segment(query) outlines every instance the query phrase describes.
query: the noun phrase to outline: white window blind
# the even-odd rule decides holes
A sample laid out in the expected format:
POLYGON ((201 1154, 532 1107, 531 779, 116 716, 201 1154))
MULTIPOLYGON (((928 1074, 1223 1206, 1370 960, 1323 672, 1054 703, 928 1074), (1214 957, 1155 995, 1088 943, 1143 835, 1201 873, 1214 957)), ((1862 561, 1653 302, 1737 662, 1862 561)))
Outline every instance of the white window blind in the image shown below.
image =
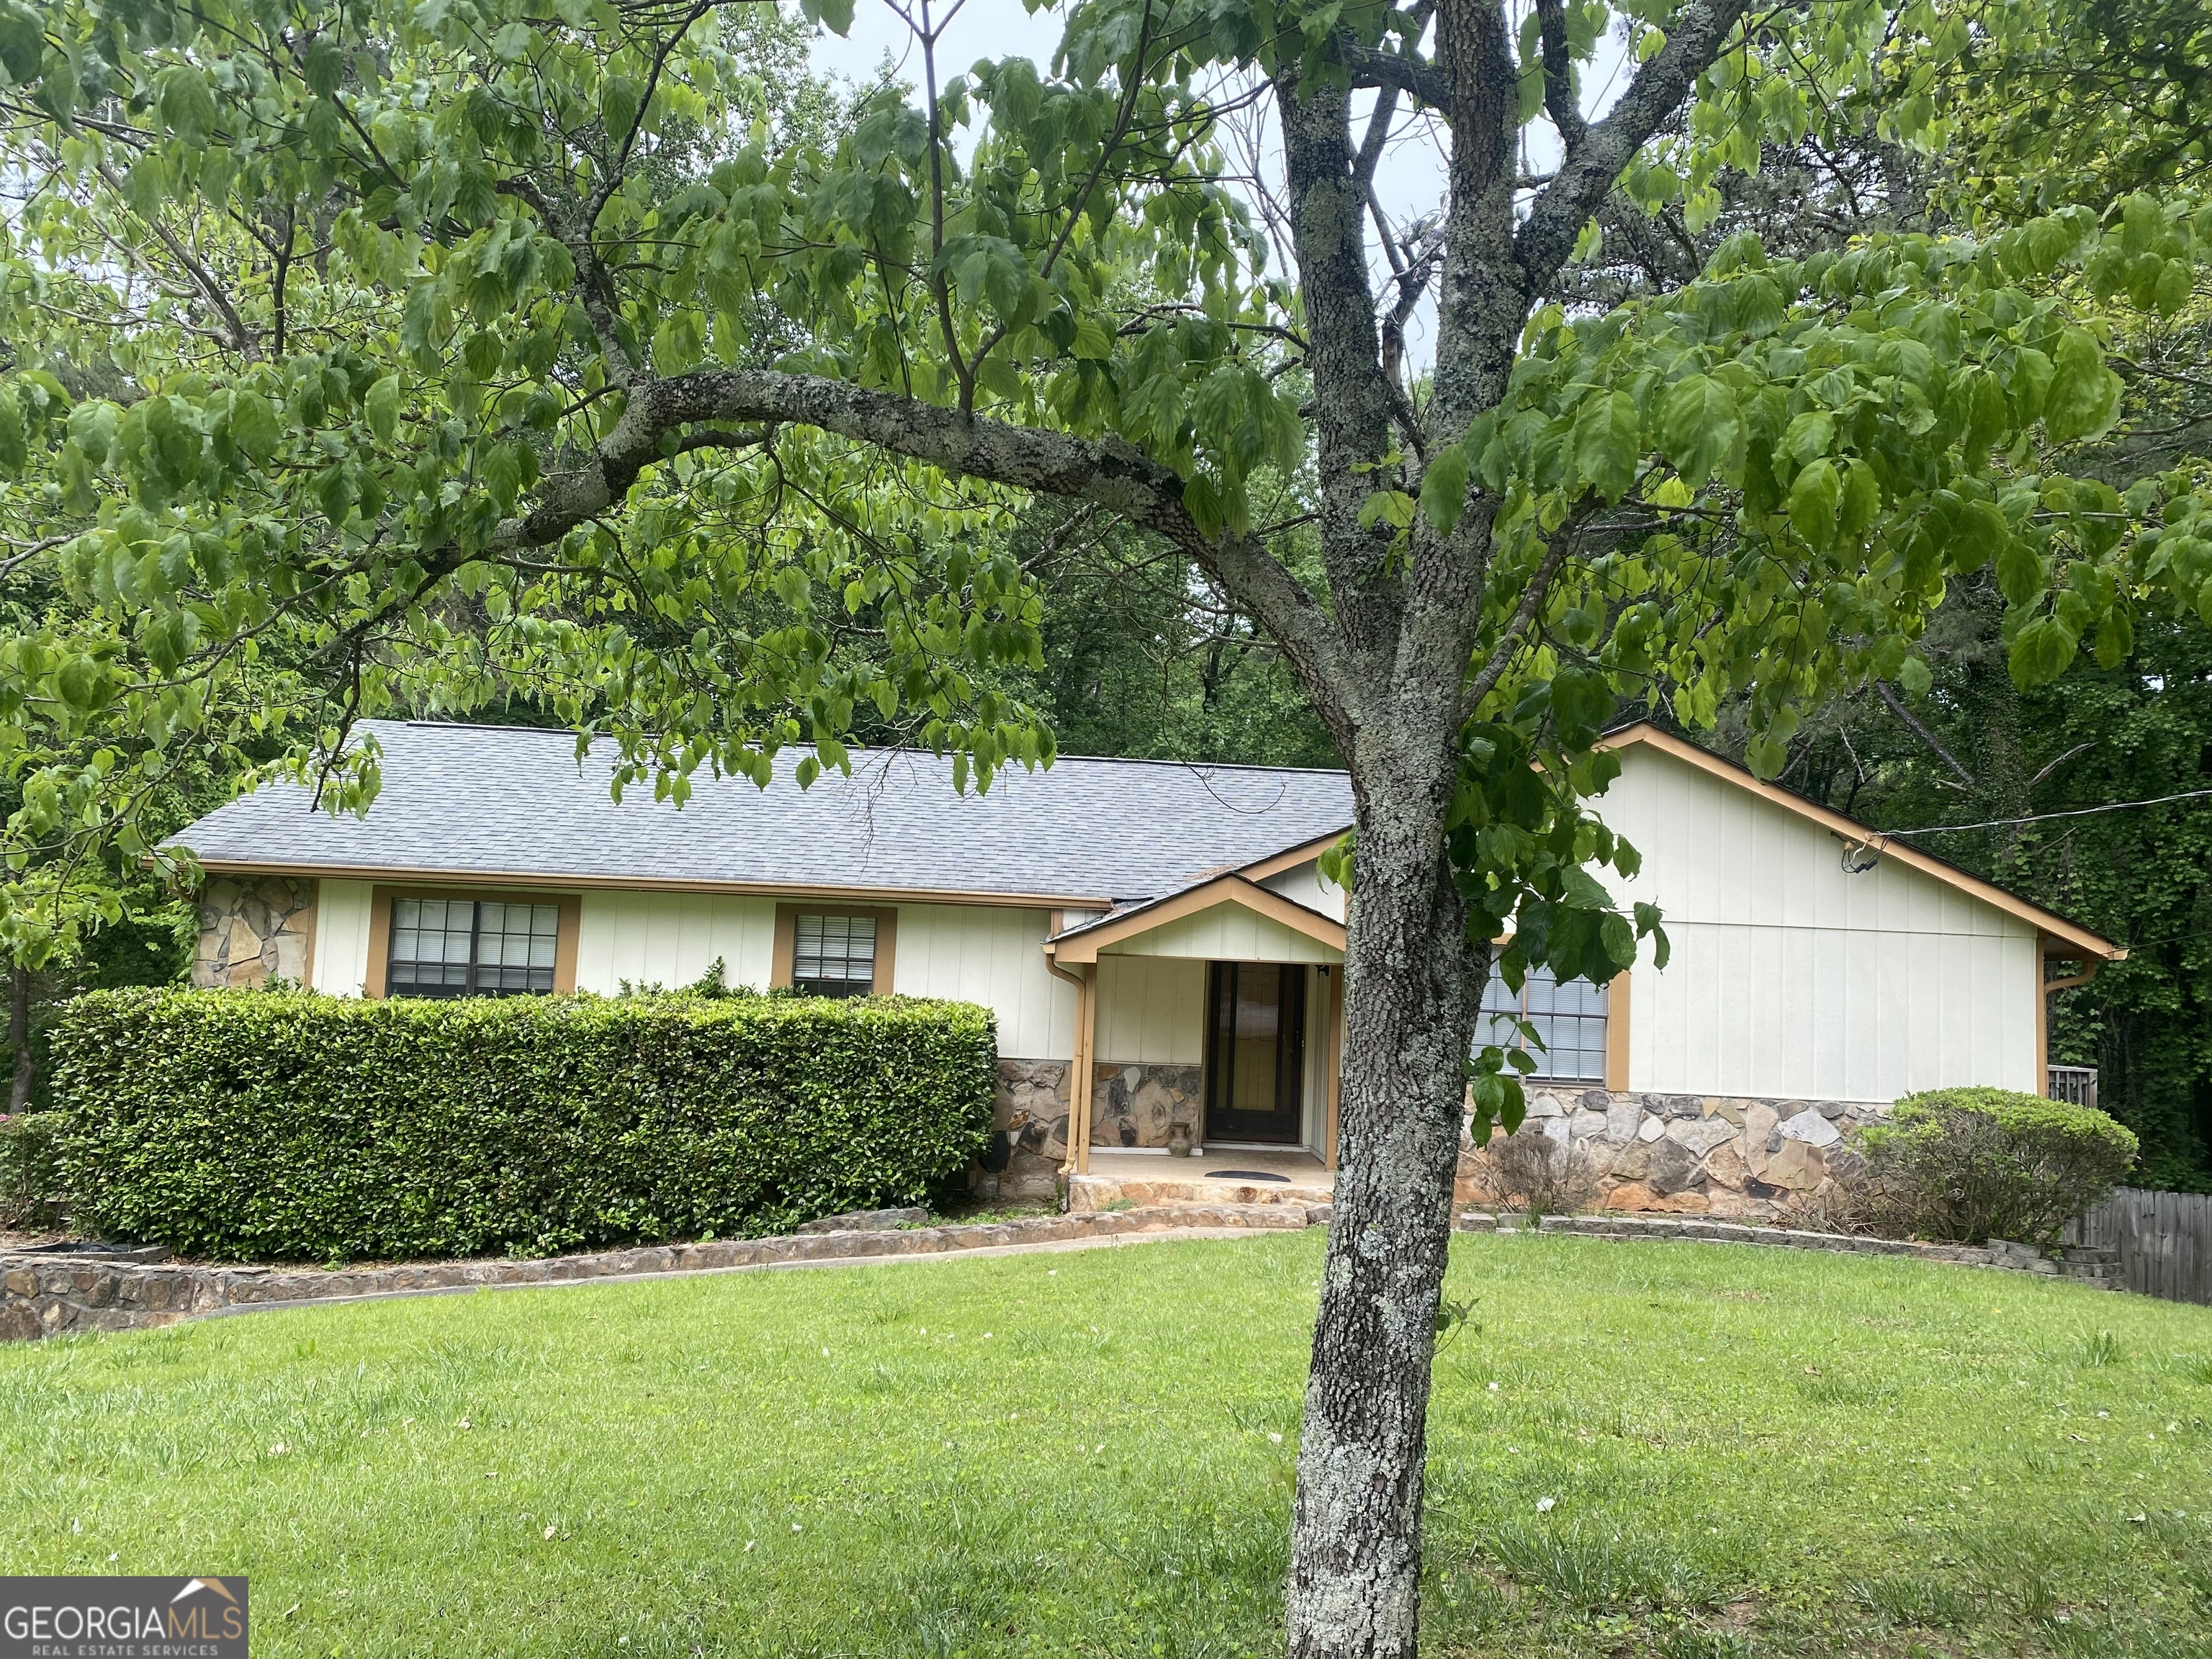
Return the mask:
POLYGON ((866 996, 873 990, 878 924, 873 917, 801 915, 795 918, 793 967, 793 986, 802 994, 838 997, 866 996))
POLYGON ((1486 988, 1476 1039, 1476 1047, 1528 1048, 1537 1066, 1534 1076, 1547 1079, 1602 1084, 1606 1076, 1607 989, 1580 980, 1559 983, 1548 969, 1530 969, 1517 997, 1494 970, 1486 988), (1544 1045, 1541 1052, 1527 1044, 1511 1022, 1524 1018, 1536 1030, 1544 1045))

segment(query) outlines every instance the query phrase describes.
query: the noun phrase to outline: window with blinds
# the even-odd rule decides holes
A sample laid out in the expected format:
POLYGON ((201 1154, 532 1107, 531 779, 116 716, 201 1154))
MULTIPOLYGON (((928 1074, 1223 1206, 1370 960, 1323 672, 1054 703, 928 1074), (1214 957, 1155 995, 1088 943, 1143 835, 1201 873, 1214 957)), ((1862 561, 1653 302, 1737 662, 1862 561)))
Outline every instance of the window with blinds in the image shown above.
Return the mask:
POLYGON ((873 917, 799 914, 793 921, 793 988, 804 994, 835 997, 859 997, 873 993, 878 924, 873 917))
POLYGON ((1535 1077, 1553 1080, 1603 1084, 1606 1075, 1607 989, 1583 981, 1557 981, 1549 969, 1529 970, 1517 997, 1494 970, 1486 990, 1475 1045, 1528 1048, 1536 1064, 1535 1077), (1512 1022, 1524 1018, 1534 1028, 1544 1045, 1540 1052, 1529 1046, 1512 1022))
POLYGON ((559 917, 558 904, 403 898, 392 900, 386 991, 388 995, 445 998, 550 994, 555 988, 559 917))

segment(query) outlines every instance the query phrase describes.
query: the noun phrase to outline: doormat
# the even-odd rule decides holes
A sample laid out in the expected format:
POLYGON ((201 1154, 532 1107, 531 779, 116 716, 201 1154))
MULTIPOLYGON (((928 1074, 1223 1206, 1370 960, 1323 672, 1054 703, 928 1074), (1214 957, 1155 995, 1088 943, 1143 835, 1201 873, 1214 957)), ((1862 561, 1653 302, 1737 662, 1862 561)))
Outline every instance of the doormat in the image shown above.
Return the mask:
POLYGON ((1207 1178, 1276 1182, 1288 1184, 1290 1177, 1274 1173, 1231 1169, 1206 1171, 1207 1178))

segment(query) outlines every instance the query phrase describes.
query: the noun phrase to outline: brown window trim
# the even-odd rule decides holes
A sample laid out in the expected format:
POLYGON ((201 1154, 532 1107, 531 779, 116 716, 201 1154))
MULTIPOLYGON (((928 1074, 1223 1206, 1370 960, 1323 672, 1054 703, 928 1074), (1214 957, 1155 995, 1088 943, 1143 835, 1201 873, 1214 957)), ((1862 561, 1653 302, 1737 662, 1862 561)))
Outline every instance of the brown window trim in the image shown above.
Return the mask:
POLYGON ((874 918, 877 923, 876 946, 872 994, 892 995, 895 984, 895 960, 898 910, 894 907, 863 907, 803 902, 778 902, 775 913, 770 988, 787 988, 793 985, 796 920, 800 915, 874 918))
POLYGON ((499 902, 555 903, 559 907, 553 993, 568 994, 575 991, 580 912, 580 896, 527 890, 379 884, 373 887, 364 996, 381 1000, 386 996, 388 981, 391 920, 394 899, 435 899, 499 902))

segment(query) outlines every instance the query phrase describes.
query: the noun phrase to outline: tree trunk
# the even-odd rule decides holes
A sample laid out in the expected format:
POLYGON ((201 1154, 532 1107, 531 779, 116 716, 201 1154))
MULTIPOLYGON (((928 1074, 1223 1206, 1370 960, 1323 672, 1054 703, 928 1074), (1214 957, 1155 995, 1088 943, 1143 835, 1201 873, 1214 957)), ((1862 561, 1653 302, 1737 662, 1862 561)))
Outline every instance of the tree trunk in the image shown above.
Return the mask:
POLYGON ((28 1109, 36 1074, 36 1060, 31 1040, 31 973, 19 963, 13 968, 9 1037, 15 1055, 10 1109, 11 1114, 21 1114, 28 1109))
POLYGON ((1449 1244, 1453 1187, 1462 1132, 1466 1061, 1490 954, 1488 941, 1471 942, 1445 857, 1443 828, 1455 768, 1449 732, 1421 734, 1438 751, 1363 786, 1355 763, 1358 839, 1346 974, 1347 1015, 1338 1170, 1300 1447, 1286 1613, 1291 1659, 1397 1659, 1417 1651, 1425 1424, 1437 1316, 1449 1244))

